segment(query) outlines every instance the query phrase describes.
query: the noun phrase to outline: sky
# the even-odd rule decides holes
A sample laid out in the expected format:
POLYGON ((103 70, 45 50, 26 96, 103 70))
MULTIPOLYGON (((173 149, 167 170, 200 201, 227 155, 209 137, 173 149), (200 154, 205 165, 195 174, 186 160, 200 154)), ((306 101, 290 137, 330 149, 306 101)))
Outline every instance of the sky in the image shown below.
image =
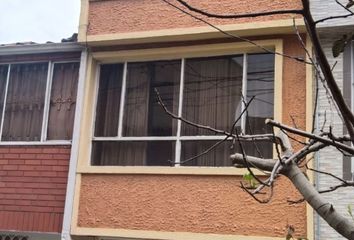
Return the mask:
POLYGON ((69 38, 73 33, 78 31, 80 8, 80 0, 0 0, 0 44, 12 43, 28 41, 31 41, 39 43, 44 43, 48 41, 56 42, 60 42, 62 38, 69 38))

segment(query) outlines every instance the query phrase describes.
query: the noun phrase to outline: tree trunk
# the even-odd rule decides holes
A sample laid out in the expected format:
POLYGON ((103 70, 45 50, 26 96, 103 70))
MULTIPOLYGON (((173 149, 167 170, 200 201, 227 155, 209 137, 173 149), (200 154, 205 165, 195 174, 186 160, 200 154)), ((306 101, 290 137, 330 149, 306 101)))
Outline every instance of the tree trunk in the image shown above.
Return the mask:
POLYGON ((318 193, 314 187, 305 176, 299 167, 293 163, 291 163, 285 167, 281 173, 290 179, 290 180, 295 186, 304 198, 312 207, 330 226, 347 239, 354 240, 354 223, 345 218, 334 209, 333 205, 328 202, 318 193))

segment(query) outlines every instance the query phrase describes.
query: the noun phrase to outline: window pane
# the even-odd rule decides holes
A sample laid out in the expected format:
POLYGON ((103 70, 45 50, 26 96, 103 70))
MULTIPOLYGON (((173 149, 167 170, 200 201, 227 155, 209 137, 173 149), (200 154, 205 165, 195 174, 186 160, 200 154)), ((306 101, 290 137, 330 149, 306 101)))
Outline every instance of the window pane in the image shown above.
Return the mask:
MULTIPOLYGON (((239 112, 241 100, 242 84, 243 60, 243 56, 225 56, 221 57, 191 59, 186 60, 183 105, 183 117, 191 121, 199 124, 206 125, 219 129, 229 131, 236 118, 236 112, 239 112)), ((214 133, 203 129, 199 129, 195 127, 182 124, 182 135, 213 135, 214 133)))
POLYGON ((169 136, 176 135, 176 130, 177 122, 164 112, 163 108, 159 105, 156 99, 155 88, 159 91, 161 97, 164 103, 169 110, 177 114, 178 112, 178 107, 180 72, 181 65, 180 61, 162 61, 158 62, 134 63, 128 64, 127 85, 123 129, 123 136, 169 136))
POLYGON ((96 113, 95 132, 95 136, 117 136, 118 130, 118 123, 120 103, 122 83, 123 71, 123 64, 108 64, 106 65, 102 65, 101 64, 98 96, 96 113))
POLYGON ((175 142, 171 141, 147 141, 143 142, 93 142, 92 165, 109 166, 172 166, 174 161, 175 151, 175 142))
POLYGON ((189 159, 195 157, 200 154, 204 152, 219 141, 207 141, 182 141, 181 156, 181 165, 186 166, 219 166, 217 167, 226 166, 232 166, 232 163, 230 159, 230 156, 232 153, 231 149, 232 143, 228 141, 222 143, 208 153, 201 156, 191 161, 185 162, 189 159))
POLYGON ((11 66, 11 70, 5 112, 2 140, 9 141, 40 141, 43 113, 48 66, 48 63, 37 63, 35 64, 16 64, 11 66))
POLYGON ((0 65, 0 119, 2 118, 2 114, 4 103, 4 98, 6 89, 6 85, 8 70, 8 65, 0 65))
MULTIPOLYGON (((241 153, 239 143, 236 141, 233 147, 231 141, 225 141, 209 152, 195 159, 188 161, 189 159, 193 158, 206 151, 219 141, 213 141, 207 140, 209 141, 203 140, 205 141, 182 141, 181 156, 181 165, 186 166, 214 166, 218 167, 227 166, 232 166, 232 162, 230 159, 230 155, 236 153, 241 153)), ((258 157, 267 158, 272 158, 272 143, 266 141, 262 142, 243 142, 242 146, 247 155, 258 157)))
POLYGON ((73 125, 75 113, 76 99, 77 87, 79 71, 79 63, 59 63, 54 65, 51 92, 49 115, 48 124, 47 139, 52 140, 67 140, 72 138, 73 125))
POLYGON ((273 118, 274 114, 274 54, 254 54, 248 56, 248 68, 247 95, 248 101, 251 97, 255 97, 253 101, 250 105, 248 109, 248 115, 246 123, 246 133, 250 134, 254 134, 267 133, 271 132, 271 128, 265 125, 265 119, 269 118, 273 118))

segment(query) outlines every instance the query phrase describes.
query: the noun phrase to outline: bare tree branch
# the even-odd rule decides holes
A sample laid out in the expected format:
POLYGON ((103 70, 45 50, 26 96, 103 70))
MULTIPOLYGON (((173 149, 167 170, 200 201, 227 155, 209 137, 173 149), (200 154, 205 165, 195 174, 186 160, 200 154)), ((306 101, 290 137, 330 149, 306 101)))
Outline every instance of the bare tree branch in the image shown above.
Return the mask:
POLYGON ((181 4, 186 7, 191 11, 198 13, 211 18, 231 19, 250 18, 258 17, 263 16, 277 15, 292 14, 302 14, 302 10, 300 9, 292 9, 278 10, 262 12, 251 13, 241 14, 220 14, 210 13, 192 6, 186 2, 182 0, 175 0, 177 1, 181 4))
POLYGON ((303 5, 304 9, 304 18, 308 33, 313 43, 314 50, 317 58, 317 61, 321 69, 327 83, 334 99, 339 110, 342 116, 348 131, 354 144, 354 115, 346 104, 341 92, 335 80, 329 64, 325 54, 321 46, 320 40, 319 40, 316 27, 316 23, 313 18, 310 9, 310 5, 309 0, 302 0, 303 5))
POLYGON ((346 7, 341 3, 337 0, 336 1, 336 3, 344 9, 349 12, 349 14, 343 15, 332 16, 321 19, 316 21, 315 24, 320 24, 318 23, 324 22, 330 20, 343 18, 347 18, 351 16, 354 16, 354 14, 350 9, 346 7))
POLYGON ((251 40, 227 32, 207 21, 202 18, 196 16, 173 4, 167 0, 162 0, 162 1, 180 11, 190 16, 195 19, 204 23, 218 31, 226 36, 239 41, 243 41, 248 43, 257 47, 265 52, 270 53, 292 59, 302 63, 311 64, 311 63, 304 60, 303 58, 289 55, 282 53, 280 53, 264 47, 251 40))
POLYGON ((334 146, 351 154, 354 154, 354 149, 351 147, 347 145, 343 144, 339 142, 334 141, 330 139, 325 138, 305 131, 293 128, 277 122, 273 120, 267 118, 266 123, 272 126, 275 126, 279 128, 298 135, 311 139, 321 142, 328 145, 334 146))

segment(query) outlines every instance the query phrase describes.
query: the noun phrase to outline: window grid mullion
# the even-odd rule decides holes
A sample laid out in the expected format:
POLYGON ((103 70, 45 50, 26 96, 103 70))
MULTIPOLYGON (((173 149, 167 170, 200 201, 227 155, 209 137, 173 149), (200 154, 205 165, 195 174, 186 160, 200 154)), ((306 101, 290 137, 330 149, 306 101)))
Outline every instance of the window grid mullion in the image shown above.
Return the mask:
POLYGON ((122 86, 121 93, 120 106, 118 124, 118 131, 117 135, 119 138, 122 137, 123 127, 123 121, 125 98, 126 92, 126 88, 127 70, 128 72, 127 67, 128 63, 126 61, 124 64, 123 73, 122 86))
MULTIPOLYGON (((241 113, 245 110, 246 106, 247 96, 247 77, 248 67, 247 62, 248 64, 247 58, 247 54, 244 54, 243 57, 243 70, 242 83, 242 87, 241 106, 241 113)), ((241 133, 244 134, 246 133, 246 119, 247 115, 245 112, 241 117, 241 133)))
MULTIPOLYGON (((182 59, 181 60, 181 64, 180 83, 179 96, 178 115, 180 117, 182 117, 182 113, 183 97, 184 83, 185 73, 185 58, 184 58, 182 59)), ((180 166, 181 150, 181 142, 180 138, 181 134, 181 122, 179 119, 177 122, 177 137, 175 149, 175 166, 180 166)))
POLYGON ((3 105, 1 121, 0 132, 0 140, 2 140, 2 135, 4 122, 5 114, 6 105, 8 90, 9 83, 10 77, 10 73, 12 65, 13 64, 9 64, 8 67, 8 69, 6 81, 5 91, 3 105))
MULTIPOLYGON (((92 121, 92 125, 91 130, 92 130, 91 134, 92 134, 91 138, 95 137, 96 123, 97 110, 98 98, 99 90, 100 80, 101 64, 98 64, 96 68, 96 71, 94 85, 94 104, 92 113, 91 117, 92 121)), ((90 147, 92 145, 91 143, 90 147)))
POLYGON ((50 60, 48 63, 48 68, 46 84, 46 90, 45 95, 44 108, 42 122, 41 136, 41 140, 40 141, 42 142, 47 140, 47 130, 49 117, 50 99, 51 95, 52 83, 53 73, 54 65, 50 60))

